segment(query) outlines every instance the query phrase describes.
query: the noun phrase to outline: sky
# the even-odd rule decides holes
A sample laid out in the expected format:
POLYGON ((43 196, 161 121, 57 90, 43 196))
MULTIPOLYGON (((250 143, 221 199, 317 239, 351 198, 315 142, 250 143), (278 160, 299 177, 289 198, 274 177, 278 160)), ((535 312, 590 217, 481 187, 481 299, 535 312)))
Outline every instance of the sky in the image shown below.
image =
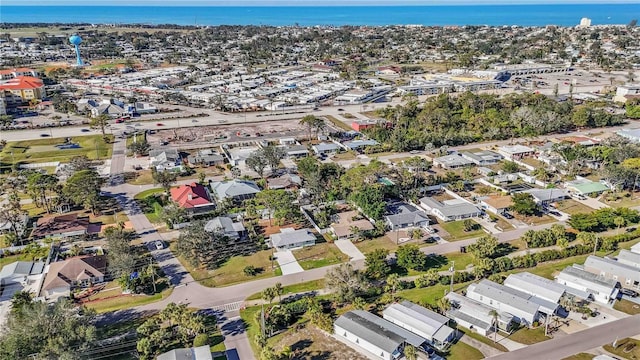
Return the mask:
POLYGON ((99 6, 111 5, 116 6, 136 5, 161 6, 336 6, 347 5, 351 6, 384 5, 396 6, 403 5, 481 5, 486 4, 497 5, 502 4, 506 5, 525 4, 614 4, 637 3, 639 0, 91 0, 1 0, 3 5, 16 5, 31 6, 54 5, 99 6))

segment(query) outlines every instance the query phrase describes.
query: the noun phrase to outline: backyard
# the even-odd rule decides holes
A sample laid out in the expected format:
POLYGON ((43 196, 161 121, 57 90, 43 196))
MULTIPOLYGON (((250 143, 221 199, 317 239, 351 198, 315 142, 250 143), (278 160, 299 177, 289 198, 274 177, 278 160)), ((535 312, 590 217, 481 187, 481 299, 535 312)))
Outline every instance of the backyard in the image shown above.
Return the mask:
POLYGON ((327 266, 344 262, 348 260, 348 256, 342 253, 334 243, 317 243, 317 245, 305 247, 292 251, 300 266, 305 270, 327 266))

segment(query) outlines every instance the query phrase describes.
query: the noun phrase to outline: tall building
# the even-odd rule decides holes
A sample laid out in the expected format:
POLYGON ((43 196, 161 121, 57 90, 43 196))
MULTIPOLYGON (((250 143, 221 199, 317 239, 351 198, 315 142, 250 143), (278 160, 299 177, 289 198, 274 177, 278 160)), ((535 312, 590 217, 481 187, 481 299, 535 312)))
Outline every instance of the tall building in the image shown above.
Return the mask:
POLYGON ((33 99, 42 100, 45 96, 44 84, 42 80, 31 76, 20 76, 13 79, 5 81, 0 83, 0 91, 7 91, 19 97, 24 101, 29 101, 33 99))
POLYGON ((6 80, 16 78, 20 76, 26 76, 37 77, 38 75, 37 71, 33 69, 29 68, 15 68, 11 69, 6 69, 0 70, 0 79, 2 80, 6 80))

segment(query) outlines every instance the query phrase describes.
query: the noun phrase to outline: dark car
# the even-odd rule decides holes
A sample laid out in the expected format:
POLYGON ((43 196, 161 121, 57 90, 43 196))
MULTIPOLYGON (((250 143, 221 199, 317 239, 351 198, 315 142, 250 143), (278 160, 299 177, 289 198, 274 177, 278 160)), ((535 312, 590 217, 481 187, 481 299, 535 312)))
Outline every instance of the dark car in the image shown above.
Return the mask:
POLYGON ((45 133, 41 133, 40 136, 41 137, 50 137, 50 134, 45 133))
POLYGON ((634 298, 638 296, 638 294, 636 291, 629 289, 625 288, 621 288, 623 289, 620 289, 620 293, 627 296, 632 297, 634 298))
POLYGON ((512 219, 515 217, 509 213, 503 213, 503 216, 508 219, 512 219))
POLYGON ((549 213, 555 216, 559 216, 558 217, 562 215, 558 212, 556 211, 549 211, 549 213))
POLYGON ((339 111, 341 112, 346 110, 343 110, 345 109, 340 108, 336 109, 339 111))
POLYGON ((86 128, 82 128, 81 131, 82 132, 89 132, 90 130, 86 128))

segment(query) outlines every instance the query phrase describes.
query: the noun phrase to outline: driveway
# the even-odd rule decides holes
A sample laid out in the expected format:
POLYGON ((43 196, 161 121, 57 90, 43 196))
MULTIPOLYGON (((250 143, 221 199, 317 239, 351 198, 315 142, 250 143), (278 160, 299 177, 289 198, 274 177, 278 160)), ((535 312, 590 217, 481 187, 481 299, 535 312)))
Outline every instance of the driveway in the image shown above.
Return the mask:
POLYGON ((304 270, 298 263, 292 252, 289 249, 284 251, 280 251, 273 253, 281 269, 283 275, 287 275, 292 274, 303 272, 304 270))
POLYGON ((342 240, 337 240, 334 242, 338 249, 345 254, 350 257, 350 260, 363 260, 366 258, 359 249, 349 240, 344 239, 342 240))

